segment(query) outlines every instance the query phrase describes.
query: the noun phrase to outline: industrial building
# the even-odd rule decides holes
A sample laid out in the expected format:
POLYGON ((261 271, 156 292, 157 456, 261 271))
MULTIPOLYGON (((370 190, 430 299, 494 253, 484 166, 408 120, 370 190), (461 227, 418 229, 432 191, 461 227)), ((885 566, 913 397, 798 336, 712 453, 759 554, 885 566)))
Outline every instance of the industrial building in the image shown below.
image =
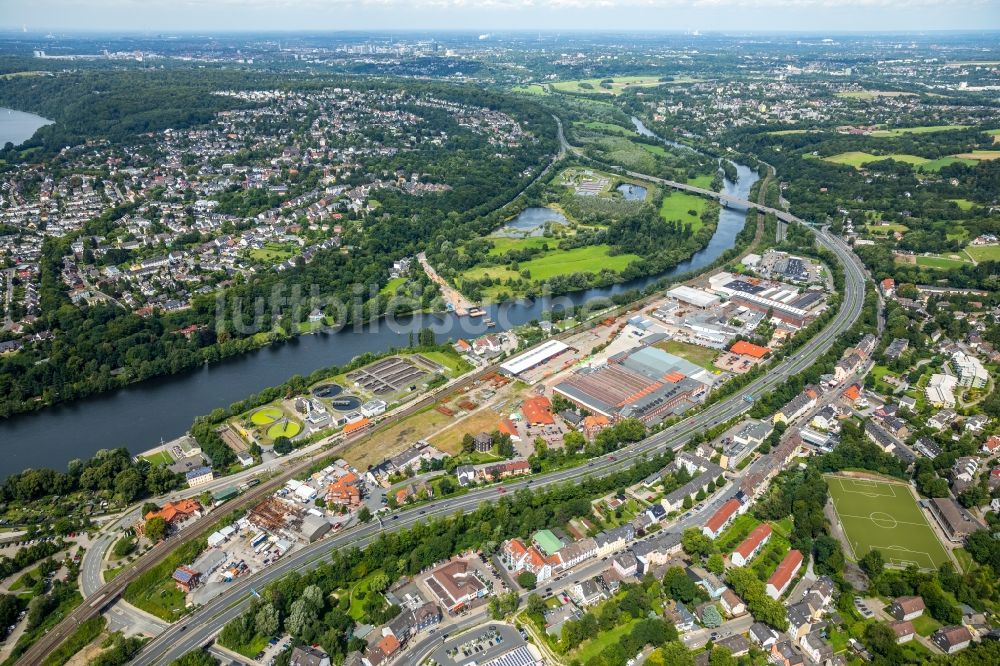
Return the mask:
POLYGON ((711 376, 701 367, 654 347, 641 347, 636 350, 621 353, 610 358, 607 365, 581 370, 553 387, 554 392, 569 400, 581 408, 615 421, 624 418, 637 418, 648 425, 658 423, 668 416, 682 413, 704 398, 712 382, 711 376))

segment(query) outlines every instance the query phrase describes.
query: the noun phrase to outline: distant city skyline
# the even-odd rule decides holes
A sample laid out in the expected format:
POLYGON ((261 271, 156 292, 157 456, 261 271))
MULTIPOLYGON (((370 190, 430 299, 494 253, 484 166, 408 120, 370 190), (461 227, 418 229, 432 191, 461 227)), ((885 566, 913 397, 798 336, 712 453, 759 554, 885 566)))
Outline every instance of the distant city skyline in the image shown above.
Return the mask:
POLYGON ((190 31, 345 30, 514 30, 717 31, 908 31, 1000 29, 1000 4, 993 0, 698 0, 691 2, 676 0, 285 0, 6 0, 0 4, 0 27, 6 30, 53 31, 79 31, 90 30, 148 32, 190 31))

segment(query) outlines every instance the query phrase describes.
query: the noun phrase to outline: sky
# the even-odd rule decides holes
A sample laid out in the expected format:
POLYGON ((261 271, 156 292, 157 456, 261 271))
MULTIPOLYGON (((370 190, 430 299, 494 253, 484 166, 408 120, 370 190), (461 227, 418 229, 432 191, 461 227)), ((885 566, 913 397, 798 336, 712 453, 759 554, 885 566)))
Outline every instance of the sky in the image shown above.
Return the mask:
POLYGON ((39 30, 89 30, 163 32, 177 31, 356 30, 559 30, 846 31, 1000 30, 1000 0, 0 0, 0 28, 39 30))

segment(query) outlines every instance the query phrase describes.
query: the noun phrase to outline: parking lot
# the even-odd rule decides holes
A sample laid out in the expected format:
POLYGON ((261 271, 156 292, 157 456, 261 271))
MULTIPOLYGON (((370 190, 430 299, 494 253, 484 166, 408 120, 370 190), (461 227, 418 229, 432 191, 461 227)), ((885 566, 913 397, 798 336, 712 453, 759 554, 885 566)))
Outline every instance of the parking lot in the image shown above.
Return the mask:
POLYGON ((517 630, 507 624, 490 624, 484 629, 465 634, 451 641, 443 643, 431 656, 434 662, 442 666, 467 666, 473 663, 482 663, 526 643, 517 630))

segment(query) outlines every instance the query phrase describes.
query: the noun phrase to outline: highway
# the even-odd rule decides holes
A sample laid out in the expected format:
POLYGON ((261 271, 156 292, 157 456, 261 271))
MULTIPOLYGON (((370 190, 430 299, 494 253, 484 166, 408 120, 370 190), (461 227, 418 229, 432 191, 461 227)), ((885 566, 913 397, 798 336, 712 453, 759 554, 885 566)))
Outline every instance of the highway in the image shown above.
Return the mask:
MULTIPOLYGON (((543 476, 507 484, 509 490, 550 485, 578 479, 581 475, 605 475, 631 465, 633 460, 641 455, 661 452, 668 448, 680 448, 696 433, 726 422, 752 407, 742 397, 745 392, 754 395, 766 394, 809 366, 855 323, 861 313, 864 297, 864 275, 860 263, 843 242, 829 234, 826 229, 817 229, 817 240, 836 255, 843 265, 845 277, 844 297, 838 314, 821 332, 770 369, 768 373, 746 387, 743 392, 712 404, 697 414, 636 444, 588 463, 586 467, 563 470, 543 476)), ((227 622, 245 610, 251 602, 251 588, 259 589, 290 572, 307 570, 332 551, 346 546, 365 547, 383 530, 377 522, 359 526, 308 546, 260 572, 234 583, 227 593, 208 603, 149 642, 133 663, 139 665, 166 664, 191 650, 208 644, 227 622)), ((403 529, 431 517, 439 517, 474 508, 484 501, 495 501, 502 496, 495 487, 474 491, 454 499, 444 499, 431 504, 393 514, 385 523, 386 532, 403 529)))

